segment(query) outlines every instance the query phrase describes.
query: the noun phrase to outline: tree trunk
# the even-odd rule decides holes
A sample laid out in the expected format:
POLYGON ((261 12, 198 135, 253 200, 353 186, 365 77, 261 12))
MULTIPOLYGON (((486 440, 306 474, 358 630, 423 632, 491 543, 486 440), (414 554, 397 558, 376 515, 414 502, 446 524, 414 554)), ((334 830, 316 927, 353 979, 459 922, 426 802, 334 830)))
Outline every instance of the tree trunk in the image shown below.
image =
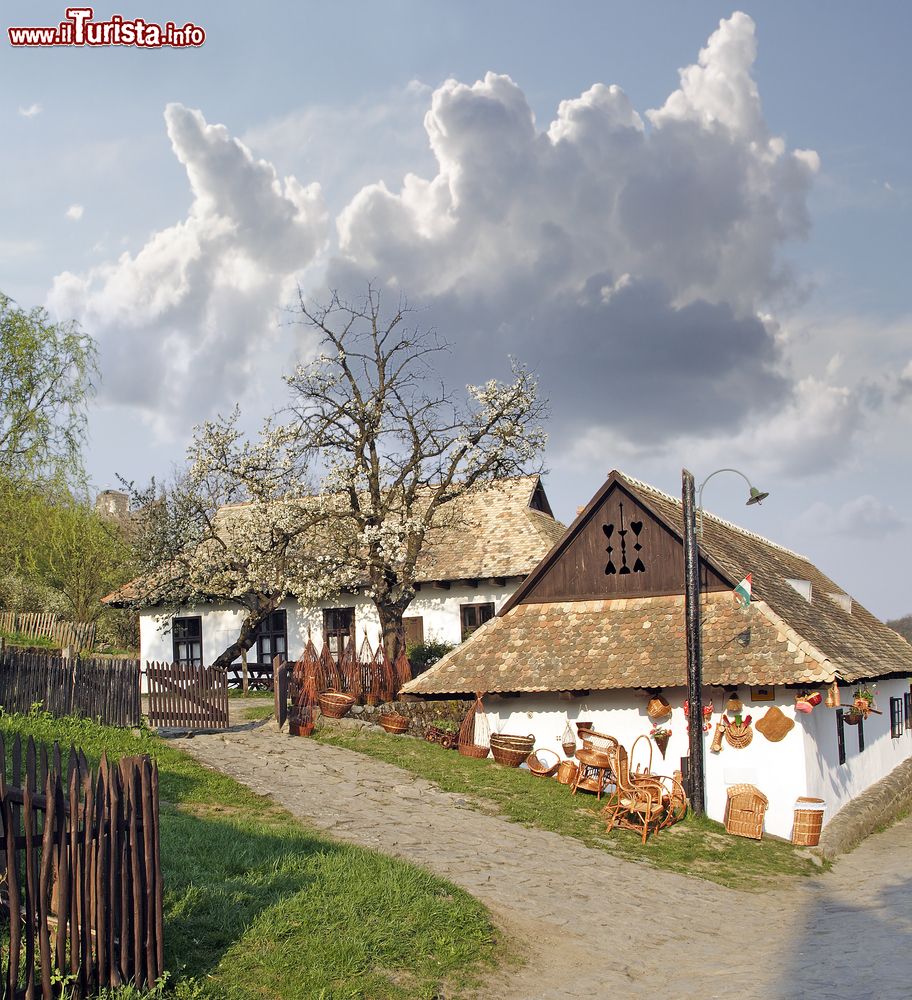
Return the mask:
POLYGON ((256 630, 260 623, 274 611, 280 602, 280 596, 269 596, 257 595, 252 598, 255 602, 255 607, 251 608, 242 623, 238 638, 232 643, 212 662, 213 666, 228 668, 242 653, 246 658, 246 653, 254 644, 256 640, 256 630))
POLYGON ((381 635, 386 654, 391 663, 395 663, 401 651, 405 651, 404 632, 402 620, 405 607, 398 603, 387 604, 379 602, 375 602, 381 627, 381 635))

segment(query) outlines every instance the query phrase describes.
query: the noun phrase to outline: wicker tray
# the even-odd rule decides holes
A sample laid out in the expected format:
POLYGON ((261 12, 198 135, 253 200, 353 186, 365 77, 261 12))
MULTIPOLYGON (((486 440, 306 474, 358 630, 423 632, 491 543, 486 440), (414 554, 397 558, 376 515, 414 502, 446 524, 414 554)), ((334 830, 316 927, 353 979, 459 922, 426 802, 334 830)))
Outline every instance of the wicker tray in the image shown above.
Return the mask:
POLYGON ((541 749, 531 752, 526 760, 526 764, 530 772, 535 775, 541 777, 550 777, 556 772, 561 762, 559 755, 555 752, 547 749, 541 749))
POLYGON ((354 696, 338 692, 327 691, 318 696, 318 703, 322 714, 327 717, 332 718, 341 718, 348 714, 355 702, 354 696))
POLYGON ((532 750, 528 749, 509 749, 492 745, 491 750, 492 756, 497 763, 503 766, 517 768, 526 760, 532 750))
POLYGON ((409 724, 408 718, 398 713, 381 714, 378 720, 380 726, 387 732, 391 734, 403 734, 408 730, 409 724))

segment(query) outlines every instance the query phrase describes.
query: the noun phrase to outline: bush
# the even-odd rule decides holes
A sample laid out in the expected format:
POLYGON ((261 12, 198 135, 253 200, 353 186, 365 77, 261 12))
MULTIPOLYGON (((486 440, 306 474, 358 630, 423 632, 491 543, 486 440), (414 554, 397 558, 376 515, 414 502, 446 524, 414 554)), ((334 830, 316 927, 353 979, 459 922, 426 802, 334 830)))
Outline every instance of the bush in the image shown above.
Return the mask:
POLYGON ((421 674, 438 661, 447 653, 456 647, 452 644, 438 640, 430 640, 423 643, 414 645, 407 648, 407 653, 412 669, 413 677, 421 674))

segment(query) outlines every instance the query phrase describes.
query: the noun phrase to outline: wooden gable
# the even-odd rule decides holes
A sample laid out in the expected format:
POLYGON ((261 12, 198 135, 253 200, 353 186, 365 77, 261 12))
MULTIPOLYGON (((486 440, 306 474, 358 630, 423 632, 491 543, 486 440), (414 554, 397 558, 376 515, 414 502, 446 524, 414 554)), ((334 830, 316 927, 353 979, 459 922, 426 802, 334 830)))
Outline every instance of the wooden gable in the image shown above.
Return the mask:
MULTIPOLYGON (((632 490, 612 476, 579 516, 561 541, 536 568, 504 608, 501 615, 514 605, 679 594, 683 592, 684 570, 682 541, 679 534, 632 490)), ((729 589, 734 586, 701 557, 701 589, 708 592, 729 589)))

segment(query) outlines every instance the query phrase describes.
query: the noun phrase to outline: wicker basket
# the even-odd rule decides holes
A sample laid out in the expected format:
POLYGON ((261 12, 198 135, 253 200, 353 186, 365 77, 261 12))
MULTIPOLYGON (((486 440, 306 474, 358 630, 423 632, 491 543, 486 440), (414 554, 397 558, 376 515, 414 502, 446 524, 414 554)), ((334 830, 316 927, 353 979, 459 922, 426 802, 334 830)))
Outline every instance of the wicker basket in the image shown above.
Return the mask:
POLYGON ((509 750, 523 751, 528 755, 532 750, 534 746, 534 736, 530 735, 526 736, 517 736, 506 734, 491 734, 490 742, 493 751, 493 747, 509 750))
POLYGON ((517 768, 527 759, 531 751, 528 749, 509 749, 499 746, 495 746, 492 742, 491 751, 492 756, 497 763, 503 766, 517 768))
POLYGON ((741 749, 746 747, 752 742, 753 736, 753 730, 750 725, 732 723, 725 727, 724 733, 726 741, 735 749, 741 749))
POLYGON ((327 717, 339 719, 348 714, 355 702, 354 697, 340 692, 329 691, 321 693, 318 697, 318 703, 322 714, 327 717))
POLYGON ((555 777, 558 782, 565 785, 569 785, 573 783, 576 777, 578 770, 578 766, 574 760, 568 759, 560 763, 557 769, 555 777))
POLYGON ((727 791, 728 797, 724 817, 724 825, 728 833, 753 839, 762 839, 764 817, 768 804, 768 799, 759 789, 750 784, 736 784, 729 787, 727 791))
POLYGON ((535 775, 541 777, 551 777, 557 770, 561 763, 559 755, 555 752, 547 749, 541 749, 531 752, 526 760, 526 764, 530 772, 535 775))
POLYGON ((490 748, 486 746, 482 746, 474 744, 459 744, 457 748, 461 755, 476 759, 486 759, 490 753, 490 748))
POLYGON ((387 733, 394 734, 404 734, 408 729, 409 725, 409 721, 407 717, 398 713, 387 713, 380 715, 378 720, 379 724, 387 733))
POLYGON ((795 802, 794 818, 791 842, 797 846, 818 846, 822 829, 825 807, 824 800, 817 798, 799 797, 795 802))
POLYGON ((671 714, 672 708, 666 699, 662 696, 656 695, 648 702, 646 711, 649 718, 655 722, 665 718, 671 714))

